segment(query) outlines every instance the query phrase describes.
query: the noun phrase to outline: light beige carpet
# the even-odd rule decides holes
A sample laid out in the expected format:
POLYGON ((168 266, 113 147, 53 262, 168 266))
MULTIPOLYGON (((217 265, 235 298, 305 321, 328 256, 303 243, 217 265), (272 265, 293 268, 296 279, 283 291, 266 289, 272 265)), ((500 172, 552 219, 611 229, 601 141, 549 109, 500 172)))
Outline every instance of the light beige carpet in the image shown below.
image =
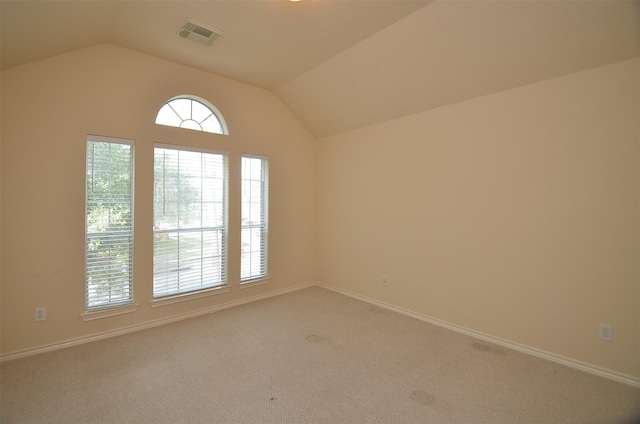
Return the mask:
POLYGON ((640 390, 471 338, 322 289, 314 287, 213 314, 94 343, 3 363, 1 367, 1 423, 28 423, 395 423, 580 424, 640 423, 640 390))

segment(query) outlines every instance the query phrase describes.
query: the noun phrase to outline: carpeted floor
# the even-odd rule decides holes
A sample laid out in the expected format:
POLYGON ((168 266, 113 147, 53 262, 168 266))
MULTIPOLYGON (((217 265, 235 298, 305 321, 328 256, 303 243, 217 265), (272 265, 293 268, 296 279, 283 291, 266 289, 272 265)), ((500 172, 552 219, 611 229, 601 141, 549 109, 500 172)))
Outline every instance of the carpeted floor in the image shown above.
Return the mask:
POLYGON ((24 423, 173 423, 362 423, 613 424, 640 423, 640 390, 461 335, 315 286, 307 289, 185 321, 85 345, 2 363, 0 378, 0 420, 3 424, 24 423))

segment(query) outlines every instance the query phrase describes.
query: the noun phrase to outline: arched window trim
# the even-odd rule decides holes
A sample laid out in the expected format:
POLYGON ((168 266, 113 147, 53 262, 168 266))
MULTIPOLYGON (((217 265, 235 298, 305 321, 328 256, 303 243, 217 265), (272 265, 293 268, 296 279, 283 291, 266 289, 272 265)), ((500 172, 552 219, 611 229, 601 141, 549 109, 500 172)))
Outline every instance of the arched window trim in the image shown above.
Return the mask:
POLYGON ((159 110, 157 114, 155 123, 159 125, 171 126, 171 127, 191 129, 198 131, 224 135, 229 135, 228 127, 224 119, 222 114, 215 106, 205 99, 194 95, 179 95, 168 100, 159 110), (212 114, 219 123, 221 128, 221 132, 209 131, 203 129, 201 124, 205 121, 203 120, 199 122, 195 121, 201 129, 196 129, 182 126, 183 123, 191 120, 187 119, 183 119, 170 104, 176 100, 184 100, 182 99, 193 101, 201 104, 208 109, 211 113, 205 120, 209 118, 212 114), (177 125, 166 123, 158 122, 162 109, 167 106, 170 107, 182 121, 179 125, 177 125))

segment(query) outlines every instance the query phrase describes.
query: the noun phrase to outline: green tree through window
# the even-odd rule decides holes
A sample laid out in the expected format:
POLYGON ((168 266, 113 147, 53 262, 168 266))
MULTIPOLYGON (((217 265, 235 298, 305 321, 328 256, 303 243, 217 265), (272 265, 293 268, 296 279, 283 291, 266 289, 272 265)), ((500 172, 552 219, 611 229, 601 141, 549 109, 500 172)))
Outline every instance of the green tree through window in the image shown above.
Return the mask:
POLYGON ((133 299, 132 277, 133 273, 132 261, 133 237, 133 146, 131 141, 91 136, 87 140, 86 211, 86 309, 90 309, 117 304, 131 303, 133 299))
POLYGON ((227 157, 223 154, 181 149, 175 146, 157 146, 155 150, 154 197, 154 278, 153 293, 155 298, 226 285, 227 191, 227 157))

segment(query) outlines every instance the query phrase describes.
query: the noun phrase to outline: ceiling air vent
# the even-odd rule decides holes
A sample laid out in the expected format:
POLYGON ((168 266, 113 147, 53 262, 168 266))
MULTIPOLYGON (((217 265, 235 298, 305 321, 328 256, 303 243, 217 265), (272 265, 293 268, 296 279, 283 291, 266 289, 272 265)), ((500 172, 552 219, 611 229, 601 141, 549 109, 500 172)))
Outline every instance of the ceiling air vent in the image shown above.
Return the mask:
POLYGON ((194 41, 207 46, 210 46, 224 33, 214 28, 208 27, 190 19, 187 19, 178 33, 180 37, 194 41))

